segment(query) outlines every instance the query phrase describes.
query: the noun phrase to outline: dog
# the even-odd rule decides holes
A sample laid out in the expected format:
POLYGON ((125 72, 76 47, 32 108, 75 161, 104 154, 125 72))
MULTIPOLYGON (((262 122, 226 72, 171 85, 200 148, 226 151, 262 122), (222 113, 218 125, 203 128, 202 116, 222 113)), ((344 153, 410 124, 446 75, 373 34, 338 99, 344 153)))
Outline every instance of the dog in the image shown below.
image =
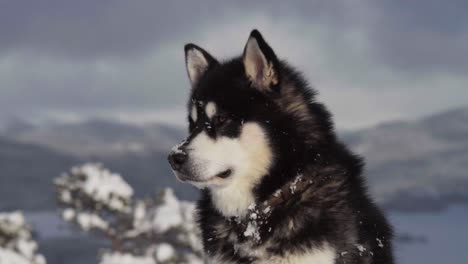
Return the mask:
POLYGON ((350 152, 336 136, 330 114, 323 104, 316 101, 316 93, 307 83, 301 74, 286 62, 279 59, 258 30, 252 30, 241 56, 221 62, 197 45, 185 44, 185 61, 191 88, 188 110, 189 137, 173 148, 168 158, 175 175, 180 181, 192 184, 201 189, 201 197, 197 204, 197 223, 200 228, 204 251, 208 263, 313 263, 321 264, 344 263, 393 263, 392 246, 392 230, 385 217, 368 195, 362 173, 363 163, 361 158, 350 152))

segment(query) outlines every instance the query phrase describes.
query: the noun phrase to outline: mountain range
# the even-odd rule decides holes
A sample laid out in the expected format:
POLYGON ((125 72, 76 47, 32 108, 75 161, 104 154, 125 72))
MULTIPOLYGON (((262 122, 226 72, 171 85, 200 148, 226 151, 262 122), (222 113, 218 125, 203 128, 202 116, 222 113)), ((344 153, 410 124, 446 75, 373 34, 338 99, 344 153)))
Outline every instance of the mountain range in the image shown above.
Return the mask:
MULTIPOLYGON (((49 122, 38 125, 33 125, 26 122, 18 121, 5 126, 0 134, 0 211, 17 209, 30 210, 49 210, 55 208, 55 195, 52 184, 52 179, 66 171, 72 166, 87 161, 101 162, 112 171, 119 172, 135 189, 138 196, 151 195, 167 186, 174 188, 178 196, 184 199, 195 199, 198 192, 189 186, 177 183, 166 161, 166 154, 170 148, 184 137, 185 132, 182 128, 161 124, 135 125, 112 120, 95 119, 77 123, 49 122)), ((435 114, 419 120, 386 123, 373 127, 351 132, 343 131, 339 133, 341 139, 350 146, 352 150, 364 157, 366 161, 365 173, 368 180, 370 192, 385 209, 410 211, 435 210, 443 208, 449 204, 468 201, 468 107, 435 114)))
POLYGON ((435 114, 419 120, 408 122, 395 122, 383 124, 375 127, 350 133, 343 133, 341 138, 356 152, 366 159, 366 171, 371 192, 383 206, 390 209, 411 210, 441 209, 448 204, 468 201, 468 107, 435 114))

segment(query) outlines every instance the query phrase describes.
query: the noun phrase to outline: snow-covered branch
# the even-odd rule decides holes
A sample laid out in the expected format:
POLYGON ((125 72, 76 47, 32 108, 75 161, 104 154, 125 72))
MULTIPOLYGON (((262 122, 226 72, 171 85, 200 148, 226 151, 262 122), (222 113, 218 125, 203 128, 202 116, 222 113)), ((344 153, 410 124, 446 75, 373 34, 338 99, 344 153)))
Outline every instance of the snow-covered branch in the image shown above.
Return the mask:
POLYGON ((113 173, 98 164, 89 163, 72 168, 70 172, 55 179, 55 183, 59 202, 63 206, 62 215, 63 219, 76 224, 80 229, 100 235, 111 241, 111 249, 106 251, 101 257, 101 264, 120 264, 133 263, 137 264, 172 263, 201 263, 201 249, 196 233, 196 226, 193 219, 194 207, 193 203, 178 200, 171 189, 164 190, 157 198, 135 199, 133 195, 133 189, 120 175, 113 173))
POLYGON ((20 212, 13 212, 9 213, 0 213, 0 263, 17 264, 45 264, 46 260, 42 255, 37 253, 38 244, 33 239, 31 228, 25 221, 23 214, 20 212))

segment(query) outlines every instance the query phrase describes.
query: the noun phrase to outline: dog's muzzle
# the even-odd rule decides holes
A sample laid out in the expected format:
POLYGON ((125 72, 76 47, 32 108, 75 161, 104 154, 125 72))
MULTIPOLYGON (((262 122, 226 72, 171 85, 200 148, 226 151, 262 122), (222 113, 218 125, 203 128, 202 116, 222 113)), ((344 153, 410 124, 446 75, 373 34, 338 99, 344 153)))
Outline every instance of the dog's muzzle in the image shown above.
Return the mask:
POLYGON ((173 170, 178 172, 181 171, 182 168, 185 163, 186 163, 187 159, 187 154, 184 152, 179 151, 175 152, 169 153, 168 160, 173 170))

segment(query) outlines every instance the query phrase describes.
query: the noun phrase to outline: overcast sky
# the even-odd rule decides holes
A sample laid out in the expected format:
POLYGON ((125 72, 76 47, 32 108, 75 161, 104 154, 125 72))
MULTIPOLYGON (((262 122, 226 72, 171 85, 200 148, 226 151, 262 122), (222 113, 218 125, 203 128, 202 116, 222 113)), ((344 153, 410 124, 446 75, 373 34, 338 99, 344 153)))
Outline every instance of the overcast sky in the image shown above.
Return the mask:
POLYGON ((189 88, 183 61, 183 45, 188 42, 197 43, 220 59, 240 54, 252 28, 258 28, 279 56, 288 60, 300 69, 320 93, 319 99, 327 104, 334 114, 338 128, 355 129, 394 119, 412 119, 439 111, 468 104, 468 1, 409 0, 365 1, 279 1, 227 1, 81 0, 77 1, 49 0, 36 1, 6 0, 0 2, 0 119, 4 120, 14 116, 37 120, 49 117, 72 119, 95 115, 114 116, 125 119, 149 120, 154 119, 184 121, 182 111, 189 88))

